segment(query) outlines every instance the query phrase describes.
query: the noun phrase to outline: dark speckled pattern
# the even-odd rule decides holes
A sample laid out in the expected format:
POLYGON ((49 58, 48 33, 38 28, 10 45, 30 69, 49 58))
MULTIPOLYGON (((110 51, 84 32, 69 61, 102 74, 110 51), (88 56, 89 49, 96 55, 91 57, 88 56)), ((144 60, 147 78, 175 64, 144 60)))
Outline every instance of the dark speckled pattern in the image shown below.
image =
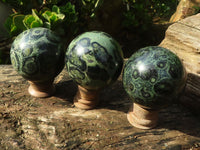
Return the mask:
POLYGON ((32 81, 42 81, 47 80, 53 78, 59 74, 63 68, 64 66, 64 50, 59 38, 59 37, 54 34, 51 30, 44 28, 34 28, 25 31, 18 35, 14 41, 11 47, 10 55, 11 59, 11 62, 13 66, 18 72, 21 75, 25 78, 32 81))
POLYGON ((175 54, 168 50, 160 47, 153 46, 151 47, 147 47, 141 49, 130 57, 125 66, 123 74, 123 84, 125 89, 128 94, 133 100, 134 102, 142 105, 148 108, 157 109, 161 108, 173 102, 178 96, 180 92, 183 88, 185 84, 186 76, 185 70, 179 58, 175 54))
POLYGON ((86 88, 87 89, 100 89, 116 81, 121 72, 123 64, 123 56, 122 51, 118 44, 111 36, 106 33, 97 31, 92 31, 94 32, 86 32, 80 35, 71 42, 67 50, 66 55, 66 63, 67 69, 71 78, 78 84, 86 88))

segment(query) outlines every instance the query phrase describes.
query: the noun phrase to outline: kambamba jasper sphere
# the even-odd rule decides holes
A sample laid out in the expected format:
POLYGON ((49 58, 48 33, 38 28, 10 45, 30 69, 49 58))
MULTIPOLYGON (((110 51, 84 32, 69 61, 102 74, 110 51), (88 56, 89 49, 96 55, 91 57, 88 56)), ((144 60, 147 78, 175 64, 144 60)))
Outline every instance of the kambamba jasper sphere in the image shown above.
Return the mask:
POLYGON ((67 50, 66 55, 66 64, 68 72, 70 76, 76 83, 85 88, 91 90, 95 90, 100 89, 116 81, 121 72, 123 64, 123 56, 122 51, 118 44, 109 34, 103 32, 95 31, 87 32, 80 35, 71 42, 67 50))
POLYGON ((44 28, 39 27, 37 28, 33 28, 25 31, 18 35, 14 41, 11 47, 10 55, 12 64, 14 68, 18 71, 18 73, 28 80, 33 81, 41 82, 53 78, 59 74, 63 68, 64 66, 64 52, 63 47, 60 41, 60 38, 54 34, 51 30, 44 28))
POLYGON ((155 46, 146 47, 141 49, 132 55, 126 63, 123 74, 123 84, 125 89, 128 94, 133 100, 133 102, 139 104, 145 108, 155 109, 159 109, 170 104, 175 100, 176 100, 179 95, 185 84, 186 77, 186 73, 181 61, 176 55, 167 49, 160 47, 155 46))

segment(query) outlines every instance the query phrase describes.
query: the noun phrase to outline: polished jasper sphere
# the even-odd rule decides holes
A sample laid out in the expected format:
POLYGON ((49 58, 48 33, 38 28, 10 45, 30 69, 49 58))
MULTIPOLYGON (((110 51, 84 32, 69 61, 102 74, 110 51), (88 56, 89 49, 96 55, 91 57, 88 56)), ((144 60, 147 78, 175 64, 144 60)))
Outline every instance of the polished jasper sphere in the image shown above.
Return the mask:
POLYGON ((71 78, 78 84, 82 86, 87 89, 91 89, 95 90, 100 89, 116 81, 121 72, 123 64, 123 56, 122 51, 118 44, 109 34, 102 32, 96 31, 92 31, 94 32, 87 32, 80 35, 71 42, 67 50, 66 55, 66 64, 68 72, 71 78))
POLYGON ((158 109, 163 107, 171 103, 176 100, 179 95, 185 84, 186 76, 185 70, 179 58, 175 54, 164 48, 155 46, 150 47, 146 47, 141 49, 130 57, 125 66, 123 74, 123 84, 125 89, 128 94, 133 100, 134 102, 139 104, 147 108, 158 109))
POLYGON ((18 35, 14 41, 11 47, 10 55, 11 59, 11 62, 13 66, 17 71, 17 72, 25 78, 32 81, 42 81, 51 79, 58 75, 63 68, 64 66, 64 52, 63 47, 58 36, 55 35, 51 30, 44 28, 38 27, 40 28, 33 28, 25 31, 18 35))

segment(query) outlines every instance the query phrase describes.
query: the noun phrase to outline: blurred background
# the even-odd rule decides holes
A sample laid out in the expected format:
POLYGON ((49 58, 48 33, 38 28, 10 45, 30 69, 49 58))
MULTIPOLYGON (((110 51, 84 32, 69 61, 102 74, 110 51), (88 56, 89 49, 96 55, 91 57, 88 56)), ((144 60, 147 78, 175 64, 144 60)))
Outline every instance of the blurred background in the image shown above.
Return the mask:
POLYGON ((87 31, 98 30, 106 32, 110 34, 118 41, 122 48, 125 57, 129 57, 137 50, 142 47, 153 45, 158 45, 164 38, 166 29, 173 23, 189 16, 199 13, 200 7, 200 0, 151 0, 147 1, 141 0, 115 0, 114 2, 111 0, 14 0, 1 0, 0 3, 0 64, 9 64, 10 62, 9 53, 11 44, 15 37, 24 30, 36 27, 44 27, 55 31, 61 36, 67 47, 70 41, 79 34, 87 31))

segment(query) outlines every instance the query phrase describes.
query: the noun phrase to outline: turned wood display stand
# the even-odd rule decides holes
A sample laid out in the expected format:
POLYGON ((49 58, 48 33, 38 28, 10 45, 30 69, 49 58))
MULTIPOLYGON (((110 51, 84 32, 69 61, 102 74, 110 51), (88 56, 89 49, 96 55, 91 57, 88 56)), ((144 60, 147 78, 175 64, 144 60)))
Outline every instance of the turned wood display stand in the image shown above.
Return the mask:
POLYGON ((98 99, 99 91, 97 90, 89 90, 84 88, 80 86, 78 86, 78 90, 74 99, 74 105, 79 108, 82 109, 87 110, 95 108, 99 102, 99 97, 98 99))
POLYGON ((43 98, 52 96, 54 94, 55 90, 55 88, 53 84, 53 80, 47 80, 49 81, 42 82, 38 82, 28 81, 30 85, 28 89, 28 91, 31 95, 35 97, 39 97, 43 98))
POLYGON ((146 109, 142 107, 142 106, 135 103, 134 102, 127 115, 127 117, 128 121, 134 126, 141 129, 149 129, 153 128, 157 125, 158 117, 158 111, 154 110, 146 109))

